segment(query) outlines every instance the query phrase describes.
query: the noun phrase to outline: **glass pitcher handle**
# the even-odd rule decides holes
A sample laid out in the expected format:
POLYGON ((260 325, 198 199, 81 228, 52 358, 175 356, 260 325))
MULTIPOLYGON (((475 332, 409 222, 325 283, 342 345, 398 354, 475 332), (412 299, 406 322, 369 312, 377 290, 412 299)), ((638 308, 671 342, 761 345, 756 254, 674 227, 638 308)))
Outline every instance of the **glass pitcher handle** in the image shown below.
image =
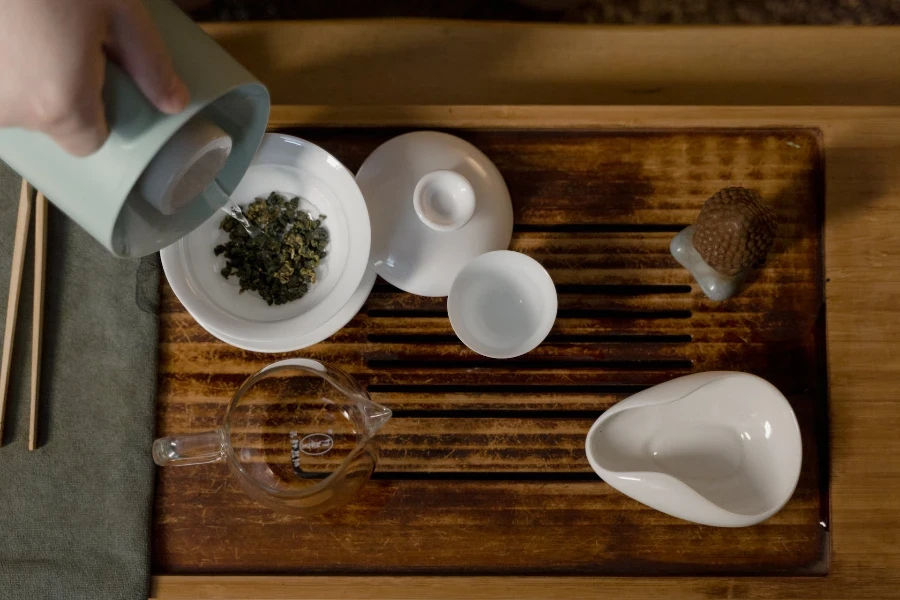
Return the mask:
POLYGON ((222 429, 203 433, 161 438, 155 440, 152 447, 152 455, 155 463, 160 466, 178 466, 202 464, 220 461, 225 458, 225 437, 222 429))

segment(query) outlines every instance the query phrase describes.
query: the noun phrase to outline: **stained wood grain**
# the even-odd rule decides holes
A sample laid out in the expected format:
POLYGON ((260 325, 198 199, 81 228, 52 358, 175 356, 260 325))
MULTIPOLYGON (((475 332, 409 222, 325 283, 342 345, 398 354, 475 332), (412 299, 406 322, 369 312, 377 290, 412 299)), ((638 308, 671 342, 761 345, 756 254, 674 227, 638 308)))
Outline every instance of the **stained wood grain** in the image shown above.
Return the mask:
MULTIPOLYGON (((470 573, 532 573, 538 560, 544 573, 583 573, 610 574, 638 571, 650 574, 713 574, 725 571, 752 574, 758 571, 752 564, 759 555, 785 552, 811 566, 819 563, 826 531, 807 527, 812 498, 801 498, 728 552, 740 567, 714 560, 715 551, 736 544, 733 530, 687 526, 670 517, 645 509, 599 482, 504 481, 472 483, 436 480, 372 481, 365 489, 361 500, 326 522, 310 522, 299 528, 293 519, 258 508, 222 470, 210 489, 183 488, 190 506, 179 513, 185 521, 203 522, 208 514, 241 511, 242 519, 200 528, 190 537, 166 537, 160 540, 168 554, 196 554, 196 564, 186 571, 173 566, 170 573, 203 571, 207 573, 272 572, 273 565, 302 561, 303 574, 334 573, 337 564, 360 573, 384 572, 461 574, 470 573), (235 563, 236 538, 256 538, 263 529, 267 540, 235 563), (377 569, 371 567, 376 546, 380 548, 377 569), (678 547, 661 552, 661 539, 678 547)), ((163 486, 178 485, 179 481, 166 480, 163 486)))
MULTIPOLYGON (((310 356, 346 369, 396 414, 379 435, 380 461, 374 480, 352 507, 309 521, 273 514, 247 499, 222 466, 160 470, 156 499, 154 569, 166 573, 350 573, 811 574, 828 571, 827 466, 820 458, 826 421, 821 248, 822 168, 818 134, 812 130, 638 131, 458 130, 494 160, 510 187, 517 219, 512 247, 542 261, 560 287, 560 319, 547 342, 521 359, 491 361, 470 352, 452 334, 442 300, 413 297, 380 281, 362 312, 333 338, 296 355, 310 356), (584 455, 584 437, 593 420, 613 403, 641 389, 676 376, 715 369, 746 370, 764 376, 786 392, 801 422, 805 453, 799 490, 784 511, 762 526, 737 531, 700 527, 662 515, 614 492, 593 474, 584 455), (709 302, 667 252, 672 235, 691 222, 708 196, 727 184, 757 188, 772 204, 781 218, 777 247, 740 297, 724 303, 709 302)), ((202 331, 165 286, 161 314, 159 432, 163 435, 204 431, 218 426, 230 396, 243 379, 275 358, 227 347, 202 331)), ((353 170, 379 144, 401 131, 380 129, 290 130, 323 146, 353 170)), ((274 390, 258 399, 276 405, 284 401, 274 390)), ((252 442, 263 447, 275 442, 267 436, 252 442)))
MULTIPOLYGON (((900 83, 889 57, 900 53, 900 31, 890 27, 646 27, 510 24, 391 19, 377 20, 206 24, 207 31, 269 86, 275 104, 321 105, 330 114, 344 106, 473 105, 664 105, 749 106, 894 105, 900 92, 900 83)), ((330 122, 328 113, 319 122, 330 122)))

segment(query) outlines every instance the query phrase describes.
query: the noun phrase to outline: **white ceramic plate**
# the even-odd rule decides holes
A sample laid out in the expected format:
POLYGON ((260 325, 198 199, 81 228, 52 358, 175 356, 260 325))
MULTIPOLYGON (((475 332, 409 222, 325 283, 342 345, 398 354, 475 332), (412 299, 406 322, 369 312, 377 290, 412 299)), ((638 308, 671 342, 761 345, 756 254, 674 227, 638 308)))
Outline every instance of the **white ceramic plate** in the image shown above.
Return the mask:
MULTIPOLYGON (((453 281, 462 268, 476 257, 487 252, 508 249, 513 229, 513 211, 509 191, 499 171, 489 158, 469 142, 448 134, 430 131, 420 131, 400 135, 379 146, 364 162, 357 175, 357 181, 368 205, 372 224, 372 243, 371 262, 377 274, 400 289, 418 295, 436 297, 448 296, 453 281), (458 212, 472 215, 456 230, 440 230, 426 224, 415 209, 414 195, 420 183, 440 172, 446 177, 448 171, 463 177, 474 194, 475 207, 445 206, 446 217, 455 218, 458 212)), ((431 181, 442 204, 458 202, 462 199, 450 189, 442 189, 441 180, 431 181)))
POLYGON ((230 345, 249 351, 268 353, 283 353, 302 349, 318 343, 330 337, 340 330, 357 314, 368 298, 376 280, 377 276, 373 269, 368 268, 360 285, 349 302, 340 309, 338 313, 326 323, 308 334, 289 340, 277 340, 266 343, 249 343, 235 339, 204 326, 207 331, 220 340, 230 345))
POLYGON ((303 207, 314 216, 326 215, 325 225, 330 235, 328 254, 317 272, 317 282, 304 298, 279 306, 270 306, 254 292, 240 293, 236 278, 225 279, 219 274, 226 260, 213 254, 214 247, 228 238, 219 228, 225 213, 213 217, 186 237, 161 252, 162 264, 173 291, 191 315, 214 336, 228 338, 227 342, 244 347, 276 346, 286 351, 305 347, 300 342, 328 323, 351 299, 359 288, 367 268, 371 237, 368 213, 363 197, 352 175, 339 161, 319 147, 302 139, 279 134, 266 134, 252 165, 231 198, 242 206, 248 206, 255 198, 267 196, 272 190, 305 198, 303 207))

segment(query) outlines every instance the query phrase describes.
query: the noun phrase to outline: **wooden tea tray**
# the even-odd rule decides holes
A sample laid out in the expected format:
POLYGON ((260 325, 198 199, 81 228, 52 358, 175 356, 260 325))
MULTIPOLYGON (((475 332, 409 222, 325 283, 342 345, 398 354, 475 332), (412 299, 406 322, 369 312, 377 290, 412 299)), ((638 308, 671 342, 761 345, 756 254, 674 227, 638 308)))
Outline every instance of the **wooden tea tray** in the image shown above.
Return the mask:
MULTIPOLYGON (((697 540, 674 549, 657 542, 685 535, 689 529, 660 515, 655 538, 635 535, 639 505, 614 494, 587 495, 606 488, 583 471, 560 469, 566 451, 577 466, 574 441, 551 461, 535 459, 558 479, 544 481, 532 465, 512 479, 475 482, 498 490, 487 504, 469 496, 471 484, 447 480, 447 461, 428 461, 438 473, 425 482, 421 473, 393 470, 390 480, 375 479, 366 489, 368 509, 348 512, 313 541, 322 556, 296 568, 287 565, 309 540, 289 519, 261 512, 237 493, 232 482, 214 466, 201 487, 162 477, 157 497, 152 595, 156 598, 505 598, 686 598, 796 599, 896 598, 900 587, 900 410, 897 402, 900 269, 900 107, 900 83, 892 57, 900 51, 900 30, 888 28, 670 28, 579 27, 379 20, 348 22, 210 24, 209 33, 266 83, 273 95, 272 127, 309 126, 470 130, 639 135, 794 135, 807 140, 813 131, 822 157, 812 172, 824 179, 824 271, 827 312, 826 345, 830 445, 818 455, 822 478, 829 462, 828 537, 821 555, 812 550, 825 531, 804 529, 809 518, 826 503, 812 499, 809 465, 792 504, 764 527, 773 528, 767 545, 721 546, 711 562, 691 566, 688 559, 711 533, 695 527, 697 540), (380 521, 381 547, 362 557, 356 528, 380 521), (401 568, 361 572, 342 563, 352 554, 382 564, 403 556, 401 568), (773 557, 784 556, 782 542, 801 549, 791 568, 778 572, 773 557), (585 556, 609 556, 630 548, 636 556, 598 568, 585 556), (474 569, 434 569, 436 561, 477 562, 467 554, 483 559, 474 569), (768 563, 767 571, 735 567, 753 553, 768 563), (279 549, 264 549, 258 540, 281 528, 279 549), (471 542, 446 554, 440 534, 471 542), (254 545, 275 560, 252 563, 247 548, 254 545), (527 551, 543 559, 534 572, 514 566, 528 561, 527 551), (677 565, 705 575, 667 577, 677 565), (591 522, 597 535, 591 540, 575 526, 591 522), (807 573, 829 571, 823 576, 796 575, 801 564, 811 565, 807 573), (244 540, 226 530, 237 520, 244 540), (513 544, 502 547, 496 540, 499 531, 513 544), (604 569, 626 576, 587 575, 604 569), (193 513, 182 509, 195 501, 202 503, 193 513)), ((533 433, 531 442, 576 435, 579 418, 559 419, 560 411, 585 411, 584 424, 617 396, 570 393, 571 405, 548 409, 545 395, 517 395, 522 406, 508 407, 493 394, 449 417, 463 423, 476 409, 485 415, 483 436, 506 444, 490 456, 484 444, 468 450, 472 466, 465 478, 498 477, 488 466, 529 458, 507 450, 516 430, 497 430, 504 410, 528 411, 561 428, 533 433)), ((190 361, 178 359, 182 344, 162 345, 161 386, 161 427, 171 432, 211 427, 210 415, 232 390, 207 386, 194 367, 195 392, 170 386, 190 361)), ((188 321, 182 339, 196 338, 193 355, 213 382, 240 378, 268 358, 226 355, 188 321)), ((442 410, 434 396, 409 395, 404 421, 447 425, 419 411, 442 410)), ((595 301, 693 304, 695 293, 612 297, 608 289, 595 301)), ((627 232, 587 231, 594 244, 622 241, 627 232)), ((163 315, 163 335, 174 335, 178 313, 163 315)), ((654 191, 692 185, 681 178, 655 184, 654 191)), ((582 260, 586 269, 609 275, 611 270, 592 260, 582 260)), ((811 355, 781 353, 784 359, 817 364, 811 355)), ((411 465, 429 446, 408 444, 411 465)), ((459 447, 459 434, 441 437, 442 448, 459 447)), ((559 253, 543 254, 556 262, 556 276, 565 271, 559 253)), ((716 342, 693 337, 678 350, 716 342)), ((343 333, 358 337, 361 316, 343 333)), ((753 533, 717 530, 718 539, 753 533)), ((674 213, 670 226, 692 218, 674 213)), ((373 301, 391 299, 383 287, 373 301)), ((543 361, 558 344, 541 349, 543 361)), ((598 334, 575 328, 566 334, 598 334)), ((321 143, 335 138, 320 130, 321 143)), ((362 380, 370 367, 355 368, 362 380)), ((691 307, 691 320, 705 315, 691 307)), ((732 315, 739 330, 742 311, 732 315)), ((655 256, 665 258, 660 240, 655 256)), ((687 204, 670 207, 691 213, 687 204)))
MULTIPOLYGON (((449 327, 445 300, 412 296, 380 281, 358 316, 327 341, 295 354, 340 366, 366 386, 373 399, 396 412, 378 437, 381 454, 375 478, 352 505, 324 517, 304 519, 275 514, 247 499, 224 465, 159 470, 156 504, 154 569, 171 573, 546 573, 628 575, 667 574, 822 574, 828 571, 826 394, 821 246, 823 172, 818 135, 810 130, 577 131, 453 129, 493 159, 511 189, 516 223, 512 248, 536 258, 549 270, 559 289, 559 320, 546 343, 523 358, 501 361, 482 358, 465 348, 449 327), (634 392, 681 375, 712 370, 743 370, 763 376, 781 389, 793 405, 803 431, 804 461, 797 492, 784 510, 761 526, 739 529, 703 527, 663 515, 616 492, 593 474, 584 454, 584 435, 603 409, 634 392), (667 251, 672 236, 693 221, 704 200, 729 184, 755 188, 776 208, 779 224, 778 242, 768 261, 738 297, 722 303, 710 302, 667 251)), ((200 328, 166 288, 162 318, 159 435, 206 431, 221 422, 226 404, 243 379, 277 357, 241 351, 219 342, 200 328)), ((322 145, 354 172, 377 145, 402 131, 394 129, 279 129, 322 145)))

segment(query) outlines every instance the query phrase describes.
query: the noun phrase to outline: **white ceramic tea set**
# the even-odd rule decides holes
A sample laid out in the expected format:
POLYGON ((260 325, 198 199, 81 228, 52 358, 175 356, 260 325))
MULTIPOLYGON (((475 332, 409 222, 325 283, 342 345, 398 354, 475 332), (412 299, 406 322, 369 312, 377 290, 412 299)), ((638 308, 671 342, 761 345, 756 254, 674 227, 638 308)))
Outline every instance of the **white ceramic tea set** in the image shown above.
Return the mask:
POLYGON ((343 327, 360 309, 374 286, 376 274, 402 290, 418 295, 448 298, 451 325, 463 343, 476 352, 492 358, 511 358, 531 351, 543 341, 556 319, 557 301, 553 280, 537 262, 523 254, 508 251, 513 229, 513 209, 508 189, 499 171, 483 153, 464 140, 444 133, 421 131, 401 135, 382 144, 364 162, 355 178, 338 160, 311 142, 281 134, 267 134, 246 174, 230 198, 241 207, 274 191, 303 198, 303 207, 314 217, 325 214, 330 241, 325 259, 317 271, 317 281, 302 299, 271 307, 254 292, 241 293, 237 281, 219 275, 225 261, 211 251, 229 236, 218 227, 225 215, 217 215, 161 253, 163 266, 172 290, 202 327, 227 344, 258 352, 290 352, 321 342, 343 327))
MULTIPOLYGON (((253 292, 239 293, 238 284, 219 275, 224 262, 211 251, 228 237, 219 227, 224 215, 218 215, 161 253, 166 276, 177 296, 202 327, 227 344, 257 352, 288 352, 304 348, 330 337, 356 315, 370 294, 377 275, 402 290, 419 296, 446 297, 450 324, 460 340, 474 352, 496 359, 514 358, 533 350, 548 336, 557 315, 557 294, 548 271, 528 256, 508 250, 513 230, 513 210, 509 191, 497 167, 471 143, 444 133, 423 131, 403 134, 382 144, 365 160, 355 178, 335 157, 308 141, 281 134, 267 134, 245 177, 230 198, 243 207, 273 191, 303 198, 303 206, 313 217, 325 214, 331 240, 315 284, 301 300, 271 307, 253 292)), ((757 524, 775 514, 789 501, 799 478, 802 450, 798 423, 788 401, 774 386, 752 374, 710 371, 675 379, 634 395, 605 412, 587 433, 586 455, 594 471, 616 489, 649 506, 673 516, 707 525, 735 527, 757 524)), ((160 465, 172 462, 164 453, 168 439, 157 443, 160 465)), ((228 454, 213 438, 215 459, 228 454)), ((385 420, 391 411, 378 407, 385 420)), ((326 488, 336 474, 321 482, 326 488)), ((292 512, 312 512, 288 507, 292 512)))

